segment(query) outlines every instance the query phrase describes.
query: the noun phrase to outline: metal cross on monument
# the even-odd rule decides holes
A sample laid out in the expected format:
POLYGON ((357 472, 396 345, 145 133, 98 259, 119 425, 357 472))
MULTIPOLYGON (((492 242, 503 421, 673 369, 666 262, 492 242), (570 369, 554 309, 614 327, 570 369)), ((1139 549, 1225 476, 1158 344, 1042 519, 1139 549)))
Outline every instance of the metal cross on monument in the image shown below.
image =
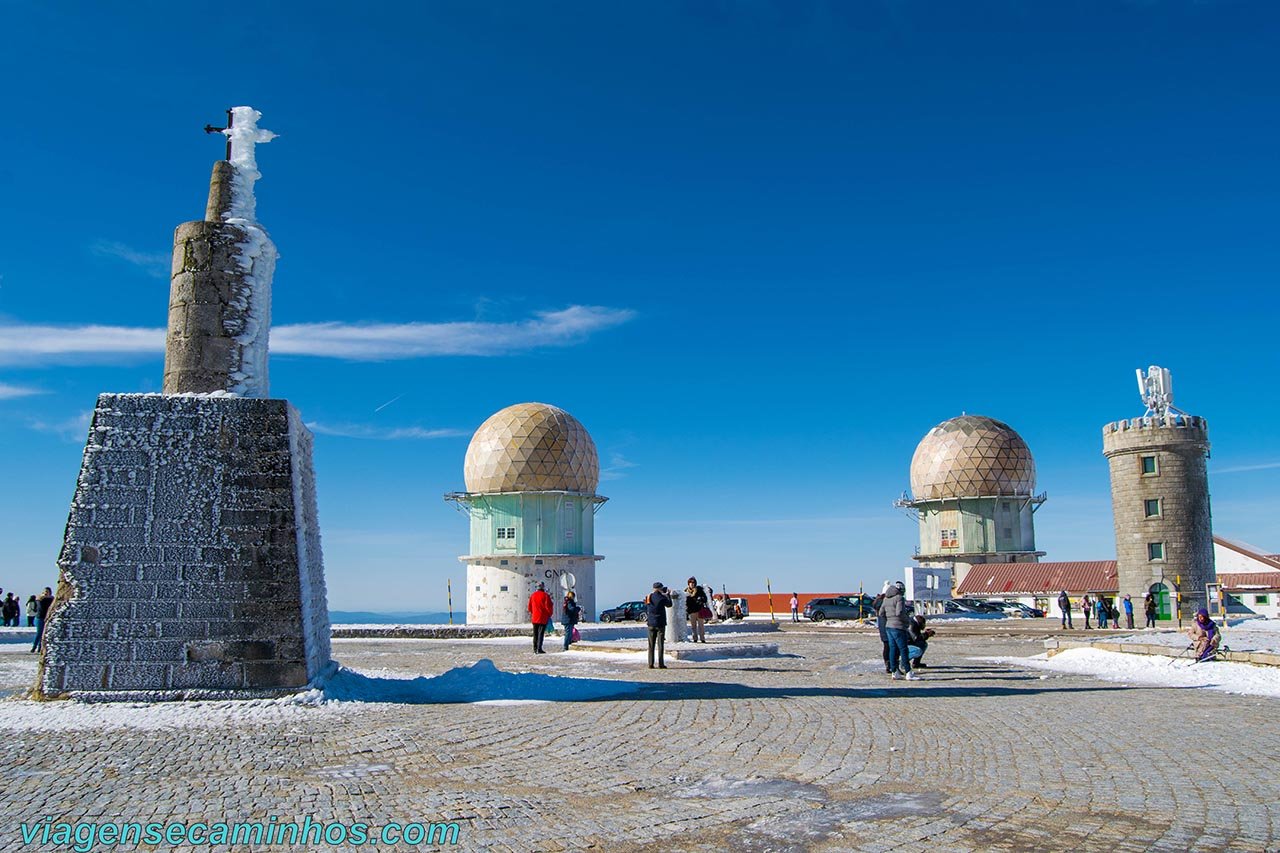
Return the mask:
POLYGON ((257 127, 257 120, 262 117, 260 112, 248 106, 232 107, 227 110, 227 126, 222 128, 209 124, 203 128, 206 133, 222 133, 227 137, 226 160, 257 171, 254 149, 255 144, 268 142, 276 137, 276 133, 257 127))
POLYGON ((231 138, 229 133, 234 123, 234 118, 232 109, 227 109, 227 126, 222 128, 216 127, 211 124, 206 124, 203 129, 206 134, 215 133, 223 133, 227 135, 225 160, 230 161, 232 157, 231 138))

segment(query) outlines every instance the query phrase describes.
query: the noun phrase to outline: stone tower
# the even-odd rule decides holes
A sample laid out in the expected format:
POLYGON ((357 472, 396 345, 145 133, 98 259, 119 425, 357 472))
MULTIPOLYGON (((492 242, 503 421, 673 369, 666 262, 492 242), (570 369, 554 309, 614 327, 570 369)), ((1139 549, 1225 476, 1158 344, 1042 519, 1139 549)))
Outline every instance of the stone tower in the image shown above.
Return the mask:
POLYGON ((1149 592, 1156 596, 1160 619, 1176 618, 1176 602, 1180 591, 1182 619, 1190 619, 1198 608, 1206 606, 1206 584, 1216 582, 1207 468, 1210 445, 1206 420, 1173 409, 1170 372, 1152 365, 1145 377, 1139 369, 1139 382, 1147 408, 1143 417, 1112 422, 1103 427, 1103 453, 1109 462, 1120 593, 1138 601, 1149 592))
POLYGON ((273 135, 256 127, 258 112, 240 106, 232 111, 230 160, 215 165, 205 219, 183 224, 176 230, 163 395, 102 394, 98 398, 60 554, 58 591, 47 623, 37 689, 41 695, 137 700, 268 695, 318 684, 333 670, 312 461, 312 436, 286 400, 267 399, 267 345, 275 248, 255 218, 252 188, 257 174, 252 147, 273 135))
POLYGON ((604 558, 594 554, 594 513, 607 499, 595 493, 600 475, 596 447, 586 429, 570 413, 543 403, 523 403, 503 409, 486 420, 474 434, 466 455, 464 470, 467 492, 445 495, 465 509, 470 519, 470 553, 458 559, 467 565, 467 624, 503 624, 527 622, 527 601, 538 582, 544 583, 556 604, 555 619, 559 621, 566 582, 571 584, 586 621, 595 619, 595 563, 604 558))
POLYGON ((914 557, 922 566, 952 568, 955 585, 961 583, 972 565, 985 563, 1036 562, 1045 552, 1036 551, 1033 514, 1046 498, 1035 494, 1036 476, 1034 459, 1024 439, 1008 425, 988 417, 963 415, 945 421, 929 431, 917 446, 910 467, 912 498, 898 501, 896 505, 914 510, 918 515, 920 540, 914 557))

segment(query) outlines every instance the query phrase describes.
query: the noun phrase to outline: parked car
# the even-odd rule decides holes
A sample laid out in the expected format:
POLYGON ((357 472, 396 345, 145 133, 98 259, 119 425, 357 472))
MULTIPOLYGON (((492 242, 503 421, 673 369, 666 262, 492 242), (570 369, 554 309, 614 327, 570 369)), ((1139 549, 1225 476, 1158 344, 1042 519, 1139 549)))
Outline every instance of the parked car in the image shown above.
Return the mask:
POLYGON ((1038 608, 1034 608, 1019 602, 1009 601, 990 601, 986 604, 996 607, 1007 615, 1022 618, 1043 618, 1045 615, 1044 611, 1038 608))
POLYGON ((944 613, 963 614, 1001 614, 998 610, 986 605, 979 607, 972 605, 971 600, 951 599, 942 602, 944 613))
POLYGON ((813 599, 805 604, 802 616, 818 623, 828 619, 856 619, 874 615, 874 611, 871 605, 872 599, 865 595, 860 598, 856 596, 843 596, 813 599))
POLYGON ((740 617, 745 619, 750 613, 747 599, 744 597, 728 597, 726 601, 727 608, 731 618, 738 618, 734 613, 740 613, 740 617))
POLYGON ((646 617, 646 610, 643 601, 630 601, 610 609, 605 610, 600 613, 600 621, 605 622, 634 621, 644 621, 646 617))
POLYGON ((957 598, 952 600, 973 612, 986 613, 1002 613, 1002 609, 989 602, 980 599, 970 598, 957 598))

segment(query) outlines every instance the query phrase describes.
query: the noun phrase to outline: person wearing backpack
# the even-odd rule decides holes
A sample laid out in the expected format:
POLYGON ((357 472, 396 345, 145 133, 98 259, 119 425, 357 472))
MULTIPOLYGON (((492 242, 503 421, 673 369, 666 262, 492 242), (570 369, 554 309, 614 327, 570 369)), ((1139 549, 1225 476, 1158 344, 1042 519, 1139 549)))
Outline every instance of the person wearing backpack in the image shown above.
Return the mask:
POLYGON ((563 647, 564 651, 568 651, 577 625, 581 618, 581 608, 577 603, 574 591, 570 590, 566 593, 563 605, 563 612, 562 621, 564 628, 564 636, 563 647))

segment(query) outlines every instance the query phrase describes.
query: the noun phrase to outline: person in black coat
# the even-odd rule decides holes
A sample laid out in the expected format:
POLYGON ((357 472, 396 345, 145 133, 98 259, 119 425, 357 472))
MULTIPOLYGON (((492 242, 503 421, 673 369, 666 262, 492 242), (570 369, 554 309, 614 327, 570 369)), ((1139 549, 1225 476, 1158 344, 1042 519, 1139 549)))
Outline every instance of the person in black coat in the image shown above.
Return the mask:
POLYGON ((648 668, 655 668, 655 647, 657 652, 658 668, 667 668, 664 661, 665 631, 667 623, 666 608, 671 608, 673 604, 668 588, 660 582, 655 582, 651 593, 645 600, 648 631, 648 668))
POLYGON ((564 638, 563 645, 564 651, 568 651, 572 640, 572 635, 576 625, 581 620, 581 607, 577 604, 575 593, 571 590, 566 593, 562 609, 563 613, 562 620, 564 628, 564 638))
POLYGON ((907 624, 908 646, 908 656, 913 666, 926 667, 922 660, 924 654, 928 647, 928 639, 934 635, 933 629, 926 627, 926 617, 918 613, 909 618, 907 624))
POLYGON ((876 614, 876 622, 879 635, 882 642, 882 655, 887 675, 893 672, 890 662, 890 648, 887 634, 885 628, 885 617, 880 608, 884 598, 883 592, 873 598, 872 606, 873 610, 876 614))
POLYGON ((1062 615, 1062 628, 1067 629, 1073 629, 1070 599, 1066 591, 1062 590, 1059 595, 1057 601, 1058 606, 1062 615))
POLYGON ((685 592, 686 597, 685 601, 687 616, 691 628, 692 642, 706 643, 705 634, 705 618, 702 613, 707 607, 707 600, 705 592, 697 583, 696 578, 690 577, 685 592))

